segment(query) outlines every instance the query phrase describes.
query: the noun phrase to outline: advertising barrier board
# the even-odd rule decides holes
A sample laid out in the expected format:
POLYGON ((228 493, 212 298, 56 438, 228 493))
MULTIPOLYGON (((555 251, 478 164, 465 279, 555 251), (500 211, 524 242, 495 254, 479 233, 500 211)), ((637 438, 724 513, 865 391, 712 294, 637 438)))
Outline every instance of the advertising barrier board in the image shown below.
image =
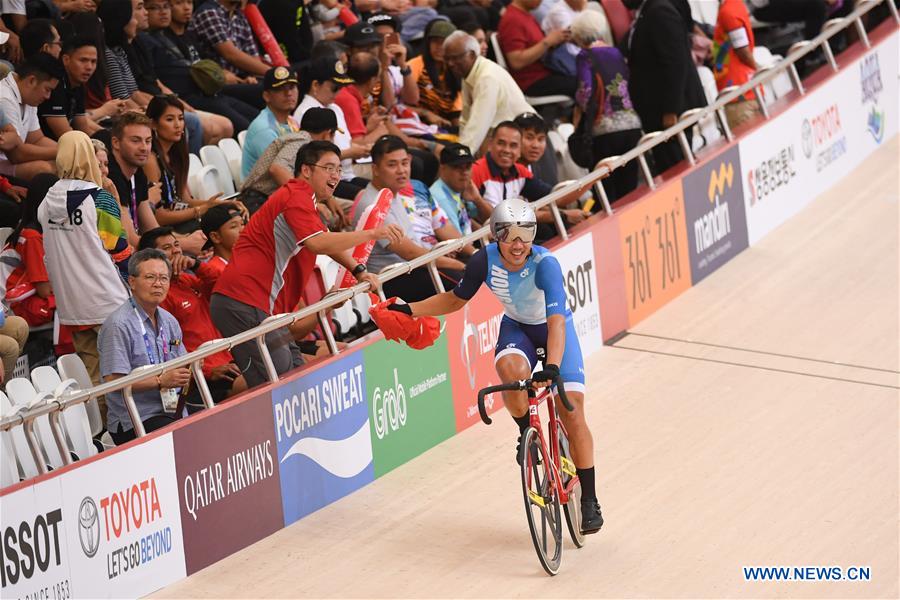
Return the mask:
POLYGON ((81 469, 67 472, 60 477, 63 494, 66 539, 70 561, 72 594, 75 598, 134 598, 143 596, 186 576, 180 510, 175 470, 172 434, 166 434, 123 452, 118 452, 105 459, 92 462, 81 469))
POLYGON ((252 398, 200 417, 189 426, 178 429, 173 433, 178 487, 185 544, 186 573, 191 574, 271 534, 284 526, 278 464, 278 453, 272 414, 272 402, 269 392, 265 391, 252 398))
POLYGON ((374 478, 373 455, 362 351, 356 351, 326 365, 287 382, 271 391, 274 416, 285 526, 371 482, 374 478))
POLYGON ((369 397, 369 413, 375 476, 379 477, 427 450, 456 433, 455 419, 447 353, 447 336, 442 334, 432 347, 421 350, 415 350, 396 342, 381 340, 364 348, 366 390, 369 397))
POLYGON ((33 598, 64 599, 73 597, 70 558, 66 532, 67 527, 78 530, 76 514, 65 512, 59 476, 20 489, 12 493, 0 497, 0 592, 1 598, 33 598))
MULTIPOLYGON (((445 334, 447 341, 453 399, 457 431, 461 431, 480 421, 477 405, 477 393, 481 388, 499 383, 494 366, 494 353, 503 312, 502 306, 490 290, 484 284, 472 299, 460 310, 447 316, 445 334)), ((487 411, 492 412, 502 407, 502 403, 494 401, 494 395, 486 399, 487 411)))
POLYGON ((618 214, 621 255, 625 275, 627 306, 630 326, 634 325, 676 297, 691 286, 691 275, 681 180, 670 182, 639 202, 628 206, 618 214))
POLYGON ((728 261, 748 246, 747 230, 743 192, 740 180, 741 166, 738 147, 734 145, 683 177, 684 205, 690 258, 692 283, 696 284, 728 261))
POLYGON ((841 179, 870 154, 884 140, 896 136, 898 117, 898 34, 895 33, 806 96, 802 98, 772 121, 755 130, 740 141, 740 160, 743 166, 742 183, 748 223, 749 244, 755 243, 841 179))
POLYGON ((569 309, 573 314, 573 319, 583 356, 586 358, 602 347, 602 335, 597 284, 597 260, 595 255, 594 240, 592 233, 588 232, 553 250, 553 252, 561 265, 569 309))

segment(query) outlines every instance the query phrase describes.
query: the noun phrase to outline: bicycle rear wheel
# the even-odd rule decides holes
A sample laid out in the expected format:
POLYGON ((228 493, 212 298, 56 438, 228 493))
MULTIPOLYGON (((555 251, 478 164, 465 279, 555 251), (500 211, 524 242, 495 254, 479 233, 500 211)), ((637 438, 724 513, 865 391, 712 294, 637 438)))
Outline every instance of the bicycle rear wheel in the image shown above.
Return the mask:
MULTIPOLYGON (((571 538, 576 547, 580 548, 584 546, 585 536, 581 531, 582 516, 581 509, 581 486, 579 481, 573 488, 569 494, 567 503, 563 505, 567 526, 571 538)), ((569 442, 562 426, 558 426, 558 434, 560 445, 561 471, 563 485, 567 487, 569 483, 576 475, 576 469, 571 457, 569 442)))
POLYGON ((550 457, 543 453, 537 430, 530 428, 523 434, 520 448, 522 485, 526 514, 533 543, 541 565, 548 574, 555 575, 559 569, 562 553, 562 517, 558 494, 553 484, 549 470, 550 457))

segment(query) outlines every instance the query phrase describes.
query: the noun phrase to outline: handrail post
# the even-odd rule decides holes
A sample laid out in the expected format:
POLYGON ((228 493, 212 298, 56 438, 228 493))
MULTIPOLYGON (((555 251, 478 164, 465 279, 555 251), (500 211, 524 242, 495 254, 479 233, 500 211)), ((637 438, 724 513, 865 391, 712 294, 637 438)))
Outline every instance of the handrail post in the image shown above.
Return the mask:
POLYGON ((207 409, 211 408, 215 405, 210 392, 208 384, 202 370, 202 364, 200 359, 191 364, 191 369, 202 400, 207 409))
POLYGON ((556 227, 559 234, 563 240, 567 240, 569 236, 562 218, 562 215, 558 206, 555 202, 551 202, 548 206, 550 207, 551 212, 553 216, 556 227))
POLYGON ((826 57, 827 61, 831 67, 834 72, 838 72, 839 68, 832 50, 830 46, 829 40, 825 39, 822 43, 822 48, 826 57))
POLYGON ((691 166, 696 165, 696 160, 691 147, 688 142, 685 130, 682 130, 677 133, 677 137, 680 144, 685 157, 688 161, 691 166))
POLYGON ((25 419, 23 415, 23 431, 31 454, 36 466, 39 475, 47 473, 47 463, 41 450, 34 431, 34 419, 25 419))
POLYGON ((279 380, 272 358, 265 340, 266 334, 260 334, 255 340, 263 361, 268 378, 270 382, 275 383, 279 380))
POLYGON ((656 185, 653 176, 651 172, 644 152, 641 152, 638 157, 639 164, 645 180, 648 186, 652 190, 656 190, 656 185))
POLYGON ((724 108, 721 107, 715 110, 716 117, 718 121, 723 134, 725 135, 727 141, 733 141, 734 137, 732 132, 727 122, 727 119, 725 115, 724 108))
MULTIPOLYGON (((858 16, 854 21, 855 26, 859 37, 867 49, 871 48, 871 44, 869 39, 864 25, 862 21, 861 17, 858 16)), ((887 0, 890 5, 894 0, 887 0)))
POLYGON ((789 76, 795 89, 801 96, 805 96, 805 90, 798 72, 796 68, 796 63, 791 63, 789 66, 789 76))
POLYGON ((128 385, 123 390, 123 396, 125 405, 131 419, 133 426, 134 433, 137 438, 143 437, 146 435, 146 431, 141 420, 133 395, 133 385, 128 385))
POLYGON ((436 265, 435 261, 428 262, 427 268, 436 292, 438 294, 446 292, 440 274, 436 265))
POLYGON ((769 120, 770 116, 765 100, 765 92, 763 84, 759 84, 754 90, 754 94, 759 108, 765 119, 769 120))
POLYGON ((331 324, 324 309, 317 312, 317 317, 320 327, 321 328, 330 353, 333 355, 337 354, 339 350, 331 328, 331 324))
POLYGON ((613 210, 609 201, 608 196, 602 183, 602 179, 598 179, 594 185, 597 192, 601 200, 601 202, 606 213, 610 216, 613 214, 613 210))
POLYGON ((51 430, 53 434, 54 440, 61 457, 64 465, 72 464, 71 454, 67 445, 60 421, 61 410, 60 409, 60 403, 56 400, 56 410, 51 411, 48 416, 51 430))
POLYGON ((896 23, 900 26, 900 12, 893 1, 887 0, 887 4, 889 7, 889 9, 893 16, 896 23))

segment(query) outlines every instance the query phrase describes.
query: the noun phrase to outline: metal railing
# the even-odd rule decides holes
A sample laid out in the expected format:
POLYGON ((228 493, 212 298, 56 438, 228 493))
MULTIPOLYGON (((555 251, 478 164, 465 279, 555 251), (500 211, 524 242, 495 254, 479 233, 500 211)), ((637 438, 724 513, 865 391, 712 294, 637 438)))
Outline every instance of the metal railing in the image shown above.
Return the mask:
MULTIPOLYGON (((565 240, 568 236, 557 202, 569 196, 576 197, 593 186, 600 197, 605 211, 609 215, 613 213, 601 180, 633 159, 638 160, 648 187, 655 190, 656 182, 644 155, 656 146, 677 137, 689 164, 695 164, 696 159, 684 132, 713 115, 723 135, 729 142, 734 138, 723 113, 726 104, 750 91, 755 94, 764 118, 770 117, 759 89, 781 73, 788 72, 794 88, 801 96, 806 93, 794 63, 822 47, 829 64, 837 72, 838 67, 827 41, 852 25, 865 47, 871 46, 861 18, 875 7, 886 2, 896 23, 900 26, 900 17, 892 0, 863 0, 846 18, 829 20, 815 39, 794 43, 785 58, 775 65, 759 70, 748 83, 722 90, 714 104, 689 110, 682 114, 676 124, 666 130, 645 134, 635 148, 620 156, 608 157, 598 162, 594 170, 580 179, 561 183, 547 196, 533 203, 536 208, 550 207, 560 237, 565 240)), ((34 420, 47 414, 56 444, 66 464, 72 463, 60 419, 60 413, 67 408, 121 390, 137 437, 146 435, 133 398, 133 386, 140 381, 173 368, 190 366, 204 405, 211 409, 213 401, 201 367, 202 359, 245 342, 257 342, 270 382, 277 382, 279 378, 265 342, 265 334, 316 314, 330 352, 337 355, 338 350, 326 312, 341 305, 356 295, 370 291, 368 283, 363 283, 327 294, 322 300, 296 312, 270 316, 257 327, 229 338, 209 341, 190 353, 162 364, 139 367, 126 376, 85 390, 72 391, 32 409, 5 417, 0 423, 0 431, 7 431, 22 424, 30 452, 40 474, 46 472, 46 463, 34 431, 34 420)), ((489 226, 461 238, 442 242, 426 254, 409 261, 391 265, 378 274, 379 282, 384 283, 420 267, 426 267, 438 291, 444 291, 435 261, 477 240, 490 238, 489 226)), ((378 290, 379 296, 384 299, 383 291, 378 290)))

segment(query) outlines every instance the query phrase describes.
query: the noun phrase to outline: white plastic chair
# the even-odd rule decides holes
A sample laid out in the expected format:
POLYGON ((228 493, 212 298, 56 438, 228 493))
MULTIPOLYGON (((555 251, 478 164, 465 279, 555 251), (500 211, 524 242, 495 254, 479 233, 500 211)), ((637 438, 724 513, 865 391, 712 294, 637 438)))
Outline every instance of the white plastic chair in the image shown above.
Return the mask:
MULTIPOLYGON (((574 104, 574 99, 564 95, 530 96, 525 95, 526 101, 533 107, 555 104, 567 107, 574 104)), ((495 54, 497 63, 506 70, 510 71, 499 42, 499 38, 496 32, 490 34, 490 42, 495 54)))
POLYGON ((211 165, 204 165, 188 182, 191 192, 194 197, 200 199, 206 199, 222 192, 219 175, 217 168, 211 165))
MULTIPOLYGON (((91 388, 93 385, 88 372, 83 362, 77 354, 68 354, 61 357, 57 360, 57 366, 62 379, 73 379, 77 384, 77 388, 83 390, 91 388)), ((96 437, 103 429, 102 418, 97 400, 92 399, 84 404, 89 424, 91 435, 96 437)))
POLYGON ((12 232, 14 228, 8 227, 0 227, 0 249, 4 245, 12 232))
MULTIPOLYGON (((219 182, 218 186, 221 192, 227 195, 235 193, 235 185, 232 179, 229 165, 224 153, 218 146, 207 145, 200 148, 200 156, 205 166, 212 166, 216 168, 216 172, 219 182)), ((205 199, 209 196, 201 198, 205 199)))
POLYGON ((194 173, 198 171, 202 168, 203 164, 199 156, 193 153, 189 153, 189 165, 188 172, 189 176, 194 173))
MULTIPOLYGON (((18 430, 22 434, 21 427, 17 427, 13 430, 0 432, 0 488, 11 485, 20 481, 20 470, 17 459, 13 441, 13 431, 18 430)), ((0 403, 0 420, 15 413, 4 393, 0 392, 2 399, 0 403)))
POLYGON ((247 131, 245 130, 241 130, 237 135, 237 140, 242 149, 245 144, 245 142, 247 135, 247 131))
POLYGON ((556 130, 561 138, 562 138, 563 142, 567 142, 568 138, 574 133, 575 128, 572 123, 560 123, 556 128, 556 130))
MULTIPOLYGON (((80 460, 96 454, 97 450, 92 441, 91 428, 84 403, 68 407, 63 413, 62 421, 68 440, 69 448, 80 460)), ((62 381, 56 370, 49 366, 40 366, 31 371, 31 380, 37 391, 53 394, 54 398, 58 399, 68 392, 79 388, 77 381, 73 378, 62 381)))
MULTIPOLYGON (((338 263, 326 255, 318 255, 316 261, 323 278, 324 287, 326 291, 331 291, 337 281, 338 274, 342 271, 338 263)), ((356 325, 357 319, 350 300, 340 306, 332 309, 332 315, 339 325, 341 333, 345 334, 356 325)))
POLYGON ((218 146, 225 156, 236 190, 242 182, 241 172, 242 162, 242 149, 239 143, 232 138, 225 138, 219 141, 218 146))
MULTIPOLYGON (((46 393, 38 393, 30 381, 24 378, 15 378, 6 383, 6 391, 9 395, 11 401, 18 410, 28 410, 39 407, 52 398, 52 394, 46 393)), ((48 415, 44 415, 34 420, 34 428, 43 452, 44 459, 49 466, 55 469, 61 467, 65 464, 57 446, 50 425, 48 415)))

